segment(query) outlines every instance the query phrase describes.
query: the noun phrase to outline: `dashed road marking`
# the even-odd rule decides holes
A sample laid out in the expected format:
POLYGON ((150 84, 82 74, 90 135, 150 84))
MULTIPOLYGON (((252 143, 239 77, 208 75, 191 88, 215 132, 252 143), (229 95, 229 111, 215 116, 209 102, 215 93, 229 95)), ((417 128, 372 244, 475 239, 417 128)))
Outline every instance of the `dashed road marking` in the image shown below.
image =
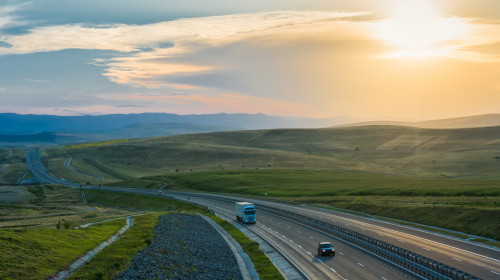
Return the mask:
POLYGON ((495 271, 489 271, 495 274, 500 275, 500 273, 495 271))
POLYGON ((364 265, 358 262, 357 264, 362 267, 364 267, 364 265))
POLYGON ((402 240, 397 240, 404 243, 406 241, 402 240))
POLYGON ((344 254, 342 252, 338 252, 339 254, 343 256, 344 254))
POLYGON ((423 247, 422 249, 429 251, 430 251, 430 249, 423 247))
POLYGON ((457 258, 453 258, 453 259, 458 261, 461 262, 462 260, 457 258))
POLYGON ((384 280, 386 280, 388 279, 384 277, 380 277, 384 280))

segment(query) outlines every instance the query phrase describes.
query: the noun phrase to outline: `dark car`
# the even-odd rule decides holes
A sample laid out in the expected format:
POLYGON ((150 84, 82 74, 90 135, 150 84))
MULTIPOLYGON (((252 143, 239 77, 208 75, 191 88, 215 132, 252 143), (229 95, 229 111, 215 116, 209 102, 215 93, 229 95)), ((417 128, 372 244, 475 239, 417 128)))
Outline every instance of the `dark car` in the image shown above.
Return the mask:
POLYGON ((335 250, 333 246, 330 242, 320 242, 318 246, 318 254, 321 255, 335 255, 335 250))

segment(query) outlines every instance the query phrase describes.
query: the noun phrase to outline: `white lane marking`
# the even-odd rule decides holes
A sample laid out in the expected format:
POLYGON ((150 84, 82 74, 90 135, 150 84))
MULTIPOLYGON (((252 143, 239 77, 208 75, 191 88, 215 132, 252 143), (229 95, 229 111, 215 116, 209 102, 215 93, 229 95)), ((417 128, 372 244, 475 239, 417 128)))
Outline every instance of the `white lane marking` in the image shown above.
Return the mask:
POLYGON ((341 255, 345 255, 341 252, 337 252, 341 255))
POLYGON ((495 274, 500 275, 500 273, 495 271, 489 271, 495 274))
POLYGON ((422 249, 429 251, 430 251, 430 249, 423 247, 422 249))
POLYGON ((362 267, 364 267, 364 265, 358 262, 357 264, 362 267))
POLYGON ((315 239, 312 237, 310 237, 310 239, 315 239))
POLYGON ((333 268, 330 268, 331 271, 335 272, 337 271, 333 268))
POLYGON ((282 235, 283 238, 286 239, 286 236, 282 235))
POLYGON ((296 231, 300 234, 302 232, 300 231, 296 231))
POLYGON ((312 255, 311 252, 307 251, 306 252, 307 254, 312 255))
POLYGON ((404 243, 406 241, 402 240, 397 240, 404 243))
POLYGON ((462 260, 457 258, 453 258, 453 259, 458 261, 461 262, 462 260))
POLYGON ((378 234, 381 236, 386 236, 384 234, 380 233, 378 234))
POLYGON ((286 227, 289 229, 292 227, 288 226, 286 227))
POLYGON ((386 280, 388 279, 384 277, 380 277, 384 280, 386 280))

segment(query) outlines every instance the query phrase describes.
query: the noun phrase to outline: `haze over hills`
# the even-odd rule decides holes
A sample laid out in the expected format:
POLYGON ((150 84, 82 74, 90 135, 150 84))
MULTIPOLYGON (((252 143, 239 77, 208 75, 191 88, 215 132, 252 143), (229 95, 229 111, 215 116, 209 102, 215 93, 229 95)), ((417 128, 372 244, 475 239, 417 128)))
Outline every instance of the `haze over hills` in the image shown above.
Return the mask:
POLYGON ((500 126, 500 114, 486 114, 484 115, 470 116, 454 118, 441 119, 424 121, 412 122, 388 121, 371 121, 347 124, 342 126, 358 126, 381 125, 408 126, 410 127, 425 128, 447 129, 460 128, 468 128, 481 127, 500 126))
POLYGON ((500 114, 494 114, 415 122, 379 121, 360 122, 353 123, 353 119, 348 117, 342 117, 322 119, 270 116, 263 114, 230 114, 182 115, 159 113, 127 114, 115 114, 95 116, 66 116, 44 115, 24 115, 4 113, 0 115, 0 146, 12 146, 50 144, 67 144, 129 138, 141 138, 159 136, 212 132, 260 129, 291 128, 311 128, 386 125, 442 129, 500 126, 500 114))
POLYGON ((20 114, 2 113, 0 117, 0 145, 6 146, 11 145, 23 145, 48 143, 59 144, 85 142, 127 138, 138 138, 168 135, 235 130, 285 128, 316 128, 348 123, 354 120, 350 118, 342 117, 322 119, 270 116, 263 114, 227 114, 183 115, 160 113, 126 114, 116 114, 92 116, 19 115, 20 114))

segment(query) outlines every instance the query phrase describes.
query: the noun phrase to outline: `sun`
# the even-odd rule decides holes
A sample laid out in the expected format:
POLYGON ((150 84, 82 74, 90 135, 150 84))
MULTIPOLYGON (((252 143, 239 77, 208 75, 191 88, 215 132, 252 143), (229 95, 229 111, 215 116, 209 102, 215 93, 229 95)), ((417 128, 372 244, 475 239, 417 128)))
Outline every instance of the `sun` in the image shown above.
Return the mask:
POLYGON ((375 37, 390 45, 395 46, 400 50, 396 52, 402 56, 433 56, 438 55, 447 50, 449 43, 465 37, 466 27, 463 21, 457 18, 447 18, 440 15, 431 1, 419 0, 400 0, 397 5, 393 8, 390 18, 377 23, 375 29, 375 37))

